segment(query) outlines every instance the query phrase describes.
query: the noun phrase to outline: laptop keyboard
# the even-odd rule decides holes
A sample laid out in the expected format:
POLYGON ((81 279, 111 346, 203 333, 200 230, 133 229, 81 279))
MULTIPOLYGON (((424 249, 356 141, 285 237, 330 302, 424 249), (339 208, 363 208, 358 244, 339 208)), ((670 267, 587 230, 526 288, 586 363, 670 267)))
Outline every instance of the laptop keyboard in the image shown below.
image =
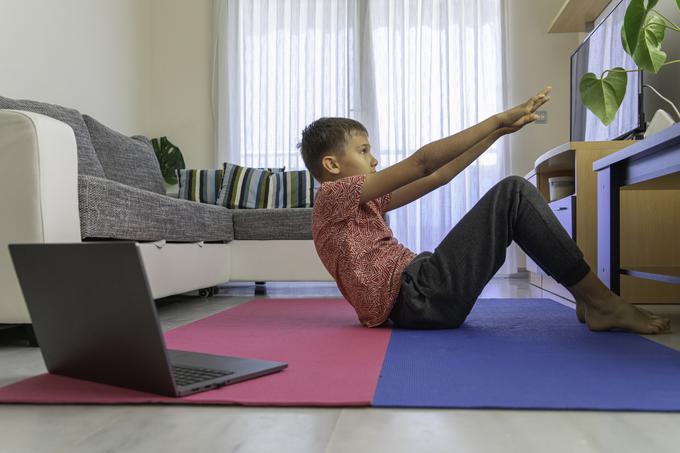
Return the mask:
POLYGON ((179 386, 185 386, 200 382, 209 380, 233 374, 235 372, 195 367, 179 366, 172 365, 172 369, 176 384, 179 386))

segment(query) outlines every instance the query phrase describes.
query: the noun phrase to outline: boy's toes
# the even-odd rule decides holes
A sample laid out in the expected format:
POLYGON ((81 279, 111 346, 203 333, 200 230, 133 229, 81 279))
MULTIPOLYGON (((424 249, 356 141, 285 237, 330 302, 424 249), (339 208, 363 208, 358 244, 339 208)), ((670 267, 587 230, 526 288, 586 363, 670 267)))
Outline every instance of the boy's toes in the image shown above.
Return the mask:
POLYGON ((663 318, 660 317, 652 319, 650 324, 654 327, 654 332, 652 333, 658 333, 663 332, 669 329, 670 327, 670 320, 666 318, 663 318))
POLYGON ((659 315, 655 314, 650 314, 649 318, 660 325, 665 326, 670 326, 670 319, 664 316, 659 315))
POLYGON ((638 311, 650 319, 656 320, 661 319, 667 320, 667 318, 663 317, 643 308, 636 306, 635 307, 637 311, 638 311))

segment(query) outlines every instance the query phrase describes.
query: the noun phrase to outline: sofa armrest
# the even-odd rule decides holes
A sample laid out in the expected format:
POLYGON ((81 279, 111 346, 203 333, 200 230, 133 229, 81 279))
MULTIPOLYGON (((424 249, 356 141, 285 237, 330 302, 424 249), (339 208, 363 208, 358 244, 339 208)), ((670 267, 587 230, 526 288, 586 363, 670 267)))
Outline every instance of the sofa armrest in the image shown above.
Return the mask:
POLYGON ((11 110, 0 110, 0 166, 2 173, 0 180, 0 211, 3 217, 0 223, 0 288, 4 288, 0 307, 0 323, 13 323, 28 322, 29 318, 10 258, 7 245, 11 243, 80 242, 80 228, 78 207, 77 178, 78 167, 76 142, 73 130, 64 123, 40 114, 11 110))
POLYGON ((78 171, 77 148, 73 130, 65 123, 37 113, 9 110, 0 110, 0 164, 4 174, 0 181, 0 189, 5 196, 1 197, 2 212, 14 214, 1 224, 0 234, 3 243, 16 242, 80 242, 80 227, 78 207, 77 178, 78 171))

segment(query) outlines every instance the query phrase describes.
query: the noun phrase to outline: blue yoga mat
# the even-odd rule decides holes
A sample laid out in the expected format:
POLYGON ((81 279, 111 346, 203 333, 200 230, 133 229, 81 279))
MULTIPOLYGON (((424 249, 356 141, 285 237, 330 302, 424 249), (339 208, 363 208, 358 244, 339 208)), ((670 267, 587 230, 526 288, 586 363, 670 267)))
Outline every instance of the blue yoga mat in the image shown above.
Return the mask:
POLYGON ((494 408, 523 409, 570 409, 660 411, 680 411, 680 352, 634 334, 622 332, 592 332, 576 320, 575 311, 549 299, 480 299, 464 324, 459 329, 430 331, 397 329, 393 330, 373 403, 377 407, 494 408))

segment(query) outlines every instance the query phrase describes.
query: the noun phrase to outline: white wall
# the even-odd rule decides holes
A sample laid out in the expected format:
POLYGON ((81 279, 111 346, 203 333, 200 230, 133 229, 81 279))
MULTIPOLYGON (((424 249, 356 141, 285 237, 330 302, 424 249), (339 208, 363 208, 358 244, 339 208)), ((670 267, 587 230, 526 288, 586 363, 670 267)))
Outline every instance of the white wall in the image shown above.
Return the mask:
POLYGON ((165 135, 182 150, 187 166, 191 168, 214 168, 214 143, 211 101, 211 82, 213 46, 212 0, 148 0, 150 10, 149 26, 150 30, 149 46, 150 51, 148 78, 146 134, 153 137, 165 135))
POLYGON ((570 56, 580 42, 578 33, 548 34, 547 30, 565 0, 506 0, 507 5, 508 65, 508 101, 510 105, 515 105, 525 100, 546 85, 551 85, 553 89, 550 102, 542 107, 548 114, 548 123, 540 125, 535 124, 510 137, 512 164, 512 173, 523 176, 532 169, 535 159, 546 151, 569 140, 570 56))
POLYGON ((0 95, 18 99, 29 99, 59 104, 75 108, 96 118, 115 129, 131 134, 144 132, 143 118, 146 40, 147 31, 145 1, 135 0, 0 0, 0 95))
POLYGON ((187 165, 203 168, 213 168, 213 130, 210 97, 212 57, 212 0, 0 0, 0 95, 17 99, 30 99, 72 107, 92 116, 108 126, 127 134, 142 134, 152 137, 165 135, 182 149, 187 165))
MULTIPOLYGON (((570 116, 570 55, 580 43, 579 35, 575 33, 547 34, 549 26, 565 0, 506 0, 508 52, 507 56, 508 74, 507 78, 508 86, 507 98, 509 106, 519 104, 546 85, 551 85, 553 89, 550 102, 544 105, 541 110, 547 110, 548 120, 547 124, 533 124, 510 136, 511 173, 523 177, 533 168, 536 158, 556 146, 569 141, 570 116)), ((517 246, 517 268, 526 267, 526 257, 517 246)))

